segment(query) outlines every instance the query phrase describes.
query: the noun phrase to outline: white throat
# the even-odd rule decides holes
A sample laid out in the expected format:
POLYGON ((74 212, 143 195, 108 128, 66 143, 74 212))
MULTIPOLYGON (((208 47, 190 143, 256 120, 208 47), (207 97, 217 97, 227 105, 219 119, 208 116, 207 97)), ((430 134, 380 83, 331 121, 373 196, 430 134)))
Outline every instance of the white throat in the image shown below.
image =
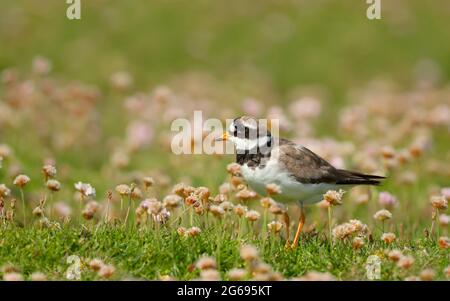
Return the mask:
POLYGON ((229 140, 233 142, 235 146, 237 151, 255 150, 256 152, 257 147, 262 148, 266 148, 268 147, 268 143, 271 138, 272 137, 265 136, 260 138, 252 139, 248 139, 231 136, 230 135, 229 140))

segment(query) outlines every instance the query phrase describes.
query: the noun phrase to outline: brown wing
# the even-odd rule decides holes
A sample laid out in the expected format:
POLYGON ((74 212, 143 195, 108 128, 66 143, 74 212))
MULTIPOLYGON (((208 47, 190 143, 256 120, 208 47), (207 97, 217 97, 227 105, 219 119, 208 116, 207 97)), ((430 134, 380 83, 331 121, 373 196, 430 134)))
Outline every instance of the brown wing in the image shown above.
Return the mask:
POLYGON ((280 153, 279 160, 296 180, 302 183, 309 183, 313 184, 324 183, 348 185, 356 185, 361 184, 376 185, 380 184, 380 180, 384 178, 379 176, 367 175, 355 172, 345 170, 337 169, 330 164, 325 160, 308 149, 298 145, 288 140, 280 139, 279 144, 280 153))

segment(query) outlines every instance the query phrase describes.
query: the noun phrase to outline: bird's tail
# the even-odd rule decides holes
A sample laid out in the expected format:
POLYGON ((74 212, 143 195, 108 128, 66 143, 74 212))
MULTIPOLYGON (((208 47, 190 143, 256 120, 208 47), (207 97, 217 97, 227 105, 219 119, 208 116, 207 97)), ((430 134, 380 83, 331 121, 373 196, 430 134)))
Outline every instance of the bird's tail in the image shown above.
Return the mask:
POLYGON ((340 176, 340 180, 335 184, 350 185, 380 185, 385 178, 384 176, 370 175, 357 172, 339 169, 340 176))

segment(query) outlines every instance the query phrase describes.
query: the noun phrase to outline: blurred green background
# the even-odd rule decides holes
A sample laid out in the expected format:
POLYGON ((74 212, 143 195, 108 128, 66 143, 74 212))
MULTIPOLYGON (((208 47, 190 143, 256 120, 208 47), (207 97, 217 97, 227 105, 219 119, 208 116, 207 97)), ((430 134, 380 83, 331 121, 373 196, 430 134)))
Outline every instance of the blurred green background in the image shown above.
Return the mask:
MULTIPOLYGON (((373 80, 379 79, 391 81, 407 92, 417 84, 418 79, 425 77, 423 65, 431 66, 437 88, 446 86, 450 75, 450 0, 410 0, 382 1, 382 20, 368 20, 366 16, 368 5, 364 0, 345 1, 339 0, 266 0, 254 1, 232 0, 167 0, 163 1, 81 0, 81 20, 67 20, 66 15, 66 0, 0 0, 0 69, 15 68, 28 78, 33 58, 39 55, 49 59, 53 66, 51 76, 63 82, 79 81, 99 88, 101 96, 96 106, 99 114, 93 116, 100 121, 101 135, 92 135, 96 141, 54 152, 49 143, 29 130, 37 125, 33 119, 23 124, 21 129, 0 130, 1 141, 12 146, 26 173, 37 174, 44 158, 53 157, 59 165, 66 164, 75 168, 66 174, 72 182, 84 179, 100 186, 99 190, 110 188, 111 184, 98 177, 98 171, 106 165, 116 139, 124 136, 129 120, 123 116, 123 104, 126 97, 138 91, 148 92, 160 85, 167 85, 176 89, 177 78, 189 82, 189 74, 206 74, 204 84, 211 92, 211 99, 220 105, 216 112, 225 111, 229 103, 235 105, 247 97, 254 97, 266 103, 284 105, 293 100, 298 90, 304 87, 318 87, 325 96, 320 99, 327 102, 319 123, 314 125, 317 135, 336 135, 336 113, 349 98, 349 94, 355 89, 366 87, 373 80), (129 72, 134 79, 133 88, 125 93, 110 90, 110 75, 123 70, 129 72)), ((130 169, 160 168, 177 178, 186 174, 186 170, 180 169, 173 170, 168 163, 167 150, 156 147, 151 151, 134 154, 130 169)), ((215 185, 224 178, 223 165, 231 161, 231 157, 216 165, 215 185)), ((52 111, 39 111, 38 119, 51 119, 52 111)), ((197 157, 191 160, 203 166, 204 160, 197 157)), ((62 122, 55 117, 53 126, 58 127, 62 122)), ((191 165, 191 174, 202 177, 191 165)), ((71 123, 70 117, 61 116, 65 123, 71 123)), ((444 150, 448 142, 443 139, 444 150)), ((204 184, 201 178, 197 184, 204 184)))
POLYGON ((431 60, 439 66, 443 82, 449 79, 450 71, 450 2, 446 0, 410 0, 382 1, 382 20, 369 21, 366 17, 367 1, 310 0, 284 1, 271 0, 255 1, 230 0, 222 1, 199 0, 185 1, 174 0, 154 1, 82 0, 82 20, 69 21, 66 17, 66 2, 57 0, 0 0, 0 69, 11 66, 28 68, 33 57, 39 54, 48 58, 54 63, 54 73, 70 79, 77 79, 101 85, 116 70, 127 70, 135 76, 137 87, 146 88, 172 78, 185 71, 206 71, 219 79, 243 81, 256 71, 267 78, 281 97, 288 95, 298 85, 324 84, 334 100, 341 100, 349 87, 356 87, 378 77, 392 79, 401 84, 407 85, 415 81, 415 65, 423 59, 431 60))

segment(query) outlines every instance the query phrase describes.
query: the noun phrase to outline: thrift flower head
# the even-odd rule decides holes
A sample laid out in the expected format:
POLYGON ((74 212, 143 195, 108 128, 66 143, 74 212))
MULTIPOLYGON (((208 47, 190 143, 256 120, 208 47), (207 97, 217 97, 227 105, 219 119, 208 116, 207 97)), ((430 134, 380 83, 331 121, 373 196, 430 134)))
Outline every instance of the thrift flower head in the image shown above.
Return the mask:
POLYGON ((4 184, 0 184, 0 197, 4 197, 4 198, 9 196, 11 192, 11 190, 4 184))
POLYGON ((424 269, 424 270, 420 272, 419 276, 421 281, 432 281, 435 277, 435 273, 433 269, 424 269))
POLYGON ((19 187, 23 187, 30 182, 30 178, 28 176, 24 175, 19 175, 14 179, 13 184, 19 187))
POLYGON ((213 203, 217 204, 221 204, 223 202, 227 200, 227 196, 223 194, 220 194, 216 195, 213 199, 213 203))
POLYGON ((186 228, 182 227, 178 227, 180 228, 177 228, 177 231, 178 235, 183 236, 185 236, 186 232, 186 228))
POLYGON ((261 199, 260 202, 263 208, 268 208, 273 204, 276 202, 272 199, 268 197, 265 197, 261 199))
POLYGON ((236 192, 236 198, 240 200, 245 201, 251 200, 255 198, 256 198, 257 194, 255 192, 245 188, 245 189, 240 190, 237 194, 236 192))
POLYGON ((240 255, 242 259, 248 262, 250 262, 256 260, 258 257, 259 256, 258 251, 255 246, 249 245, 245 245, 241 247, 240 251, 240 255))
POLYGON ((181 197, 175 194, 170 194, 172 195, 167 195, 163 200, 163 206, 169 209, 173 209, 181 205, 181 204, 183 200, 181 197))
POLYGON ((231 174, 233 176, 240 176, 241 169, 239 164, 237 163, 231 163, 227 165, 227 172, 231 174))
POLYGON ((49 190, 54 191, 59 191, 61 189, 61 185, 59 181, 52 179, 51 179, 47 181, 46 185, 49 190))
POLYGON ((200 279, 204 281, 216 281, 220 280, 220 273, 217 271, 213 269, 209 269, 205 270, 202 270, 200 273, 200 279))
POLYGON ((96 272, 100 270, 104 265, 104 262, 100 259, 97 258, 95 259, 90 260, 88 264, 90 269, 91 269, 96 272))
POLYGON ((326 200, 330 205, 334 205, 334 206, 343 204, 342 203, 342 199, 344 193, 346 193, 342 190, 337 191, 333 190, 328 190, 324 195, 324 200, 326 200))
POLYGON ((357 250, 363 247, 364 246, 364 242, 363 238, 359 237, 355 237, 352 242, 352 247, 356 250, 357 250))
POLYGON ((279 185, 272 183, 266 185, 266 190, 269 195, 276 195, 281 193, 281 187, 279 185))
POLYGON ((245 213, 246 215, 247 209, 248 208, 242 205, 238 204, 239 205, 234 206, 234 210, 235 214, 239 216, 240 217, 242 217, 245 213))
POLYGON ((388 192, 380 192, 378 199, 379 204, 384 207, 391 208, 397 205, 397 198, 388 192))
POLYGON ((22 281, 24 280, 22 275, 19 273, 15 272, 11 272, 9 273, 5 273, 3 276, 3 280, 6 281, 22 281))
POLYGON ((144 177, 143 179, 143 183, 146 189, 147 189, 153 186, 155 182, 153 178, 151 177, 144 177))
POLYGON ((433 207, 440 210, 444 210, 448 208, 448 203, 447 199, 443 196, 432 196, 430 202, 433 207))
POLYGON ((442 214, 439 217, 439 221, 440 225, 445 227, 449 225, 450 217, 450 215, 442 214))
POLYGON ((444 236, 443 236, 439 238, 438 243, 440 248, 442 249, 446 249, 450 248, 450 239, 448 237, 444 236))
POLYGON ((388 258, 392 261, 396 262, 401 258, 403 257, 403 253, 399 250, 391 250, 388 254, 388 258))
POLYGON ((96 191, 95 188, 92 187, 91 184, 79 182, 75 184, 74 185, 75 189, 79 192, 85 197, 95 196, 96 195, 96 191))
POLYGON ((279 203, 274 203, 270 206, 269 211, 271 213, 277 215, 285 213, 287 210, 287 209, 283 204, 279 203))
POLYGON ((196 266, 197 268, 201 270, 216 269, 216 262, 214 258, 207 256, 203 256, 197 261, 196 266))
POLYGON ((224 209, 222 207, 215 205, 211 205, 209 209, 209 210, 215 217, 219 217, 219 218, 223 216, 225 213, 224 209))
POLYGON ((446 188, 441 189, 441 194, 448 200, 450 200, 450 187, 446 187, 446 188))
POLYGON ((254 222, 258 220, 260 217, 260 213, 254 210, 251 210, 247 212, 245 216, 250 222, 254 222))
POLYGON ((392 214, 387 210, 383 209, 376 212, 373 217, 378 220, 381 221, 382 221, 393 218, 392 217, 392 214))
POLYGON ((396 239, 396 235, 393 233, 383 233, 381 237, 381 240, 388 244, 390 244, 396 239))
POLYGON ((103 264, 97 273, 99 277, 106 279, 108 279, 112 277, 115 272, 115 267, 111 265, 104 265, 103 264))
POLYGON ((269 230, 270 231, 274 233, 279 233, 281 230, 283 226, 283 224, 281 222, 277 221, 273 221, 269 223, 268 224, 267 226, 269 230))
POLYGON ((188 229, 187 232, 186 232, 189 237, 193 237, 197 236, 201 233, 201 229, 197 227, 192 227, 188 229))
POLYGON ((402 256, 397 262, 397 266, 400 268, 405 269, 409 269, 413 264, 415 260, 414 259, 412 256, 402 256))
POLYGON ((40 272, 36 272, 32 273, 30 277, 32 281, 47 281, 47 276, 44 274, 40 272))
POLYGON ((127 196, 131 194, 131 189, 128 185, 124 184, 123 184, 116 186, 116 188, 115 189, 117 193, 122 196, 127 196))
POLYGON ((229 280, 234 281, 238 281, 242 280, 246 277, 247 271, 244 269, 236 268, 232 268, 234 269, 229 270, 227 274, 229 280))
POLYGON ((46 178, 54 178, 56 176, 57 172, 56 168, 52 165, 44 165, 42 169, 43 172, 46 178))

